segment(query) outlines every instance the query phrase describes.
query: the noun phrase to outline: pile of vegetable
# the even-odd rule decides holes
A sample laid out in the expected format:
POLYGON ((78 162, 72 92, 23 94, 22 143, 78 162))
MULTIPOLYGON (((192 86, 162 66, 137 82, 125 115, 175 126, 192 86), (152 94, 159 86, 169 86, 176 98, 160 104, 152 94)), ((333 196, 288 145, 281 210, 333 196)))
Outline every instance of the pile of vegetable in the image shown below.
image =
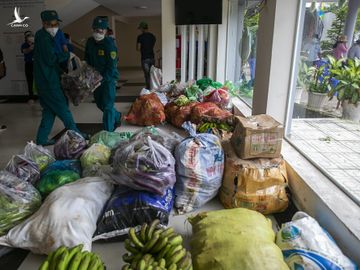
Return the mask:
POLYGON ((86 251, 82 251, 83 245, 81 244, 74 247, 70 248, 63 246, 60 247, 56 250, 48 255, 47 259, 43 262, 39 269, 40 270, 50 270, 54 269, 59 270, 102 270, 106 268, 104 264, 97 254, 90 252, 86 251))
POLYGON ((10 229, 21 222, 26 218, 37 210, 41 203, 41 197, 38 191, 29 183, 18 178, 10 173, 6 171, 0 171, 0 235, 4 234, 10 229))
POLYGON ((172 227, 165 229, 157 227, 159 223, 159 220, 155 220, 149 225, 144 223, 137 234, 134 227, 129 230, 129 239, 125 240, 125 248, 129 252, 123 255, 123 259, 127 264, 123 266, 122 270, 135 270, 139 269, 143 270, 147 269, 162 270, 188 270, 192 269, 192 263, 191 254, 182 246, 183 240, 182 236, 176 233, 172 227))
POLYGON ((110 148, 114 148, 115 147, 120 143, 126 141, 128 141, 131 137, 133 135, 132 132, 119 132, 121 133, 115 132, 111 132, 103 130, 97 133, 90 138, 89 145, 91 145, 95 143, 99 143, 104 145, 110 148))

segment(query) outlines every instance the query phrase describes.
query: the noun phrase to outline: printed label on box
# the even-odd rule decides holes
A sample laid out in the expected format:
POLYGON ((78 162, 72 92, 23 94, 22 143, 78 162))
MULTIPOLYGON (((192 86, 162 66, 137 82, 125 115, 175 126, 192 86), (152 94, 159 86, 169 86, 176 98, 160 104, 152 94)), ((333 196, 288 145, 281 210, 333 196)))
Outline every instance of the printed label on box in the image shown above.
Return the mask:
POLYGON ((279 138, 278 137, 278 133, 259 133, 257 134, 252 134, 250 140, 250 154, 253 155, 257 155, 262 153, 266 153, 273 154, 276 152, 279 138))

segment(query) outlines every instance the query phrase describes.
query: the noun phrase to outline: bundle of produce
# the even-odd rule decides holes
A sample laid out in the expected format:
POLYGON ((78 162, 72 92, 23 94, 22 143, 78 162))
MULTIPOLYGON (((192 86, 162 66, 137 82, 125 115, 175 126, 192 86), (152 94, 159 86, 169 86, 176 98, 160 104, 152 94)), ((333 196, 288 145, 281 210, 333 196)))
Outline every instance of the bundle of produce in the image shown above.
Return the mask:
POLYGON ((212 102, 216 104, 221 108, 226 108, 228 105, 230 101, 230 97, 228 91, 225 89, 219 88, 221 89, 216 89, 211 91, 210 93, 203 97, 203 101, 206 102, 212 102))
POLYGON ((0 171, 0 235, 5 234, 10 229, 21 222, 30 215, 37 210, 41 203, 41 197, 38 191, 29 183, 22 180, 18 178, 14 175, 6 171, 0 171))
POLYGON ((276 213, 284 211, 288 205, 288 200, 285 188, 287 184, 286 162, 281 158, 269 159, 261 159, 243 160, 238 158, 229 140, 223 141, 223 146, 225 153, 225 168, 222 186, 219 193, 221 201, 225 208, 235 208, 242 207, 258 211, 264 214, 276 213))
POLYGON ((75 181, 81 178, 81 166, 79 160, 60 160, 52 163, 42 172, 40 181, 37 185, 37 189, 39 190, 42 195, 46 196, 56 189, 64 185, 75 181))
POLYGON ((52 153, 47 149, 40 145, 37 145, 32 142, 28 142, 24 150, 24 156, 28 159, 32 160, 33 161, 37 164, 40 171, 42 171, 51 163, 55 161, 55 158, 54 158, 52 153))
POLYGON ((8 163, 5 169, 7 171, 11 173, 16 176, 22 180, 30 183, 34 185, 37 183, 40 177, 40 173, 38 165, 35 162, 23 155, 14 155, 8 163))
POLYGON ((81 67, 75 70, 63 75, 61 80, 62 88, 65 94, 75 106, 79 105, 85 98, 89 96, 91 92, 92 92, 98 87, 99 87, 103 78, 102 78, 101 74, 92 67, 84 63, 81 67))
POLYGON ((216 196, 217 192, 221 185, 223 175, 224 163, 224 153, 219 138, 211 134, 197 134, 190 122, 185 122, 183 128, 187 130, 190 136, 181 142, 177 147, 175 151, 176 165, 177 179, 175 191, 176 195, 175 206, 179 213, 185 213, 193 210, 203 205, 216 196))
POLYGON ((158 125, 165 121, 164 107, 155 93, 150 94, 141 96, 136 99, 136 100, 132 105, 128 114, 125 118, 126 121, 131 124, 145 126, 158 125))
POLYGON ((205 102, 203 103, 199 103, 193 106, 191 110, 191 122, 197 124, 199 124, 205 116, 206 117, 212 119, 212 121, 218 120, 222 120, 232 116, 233 115, 229 112, 225 110, 219 108, 215 103, 209 102, 205 102))
POLYGON ((149 137, 143 138, 123 145, 117 149, 113 158, 113 171, 111 175, 114 181, 121 185, 127 186, 137 190, 143 190, 162 195, 164 195, 167 189, 173 186, 176 180, 175 171, 175 161, 170 151, 160 144, 156 142, 149 137))
POLYGON ((123 255, 123 260, 127 263, 122 268, 122 270, 150 269, 169 270, 174 270, 181 269, 188 270, 192 269, 192 263, 191 254, 182 246, 183 240, 182 236, 176 233, 172 227, 165 229, 158 227, 159 223, 159 220, 154 220, 150 225, 144 223, 136 234, 135 228, 131 228, 129 231, 129 239, 125 240, 125 248, 129 252, 123 255))
POLYGON ((287 270, 289 269, 283 259, 281 251, 275 243, 275 234, 272 228, 271 221, 258 212, 242 208, 223 210, 201 213, 194 217, 188 218, 192 226, 193 236, 190 242, 194 269, 199 270, 239 269, 244 270, 287 270))
POLYGON ((226 123, 219 123, 204 122, 200 123, 202 124, 197 125, 197 131, 201 133, 210 133, 214 134, 219 133, 219 131, 227 132, 231 132, 233 131, 233 127, 226 123))
POLYGON ((151 223, 154 219, 159 219, 161 225, 166 226, 168 223, 171 210, 172 210, 174 198, 173 189, 169 188, 164 196, 159 195, 143 191, 138 191, 122 186, 117 186, 114 191, 111 197, 104 208, 103 213, 100 217, 97 225, 97 229, 92 240, 109 239, 114 238, 119 239, 126 235, 130 228, 139 226, 145 223, 151 223), (109 213, 113 213, 110 216, 109 213))
POLYGON ((101 172, 100 168, 104 165, 108 165, 109 164, 109 160, 111 153, 111 149, 108 147, 102 144, 94 143, 96 144, 91 145, 88 149, 84 151, 80 159, 83 172, 82 171, 82 175, 83 177, 92 176, 100 176, 101 172))
POLYGON ((124 141, 128 141, 131 137, 133 135, 132 132, 119 132, 121 133, 115 132, 111 132, 103 130, 97 133, 90 138, 89 145, 91 145, 95 143, 99 143, 104 145, 110 148, 114 148, 119 143, 124 141))
POLYGON ((185 122, 190 120, 191 112, 192 107, 196 105, 197 104, 196 102, 192 102, 187 105, 183 106, 179 106, 174 103, 168 103, 165 108, 165 112, 168 123, 169 122, 175 126, 179 128, 181 128, 182 124, 185 122))
POLYGON ((38 211, 23 222, 14 227, 5 235, 0 238, 0 245, 2 245, 26 249, 38 254, 48 254, 53 251, 62 246, 70 247, 80 244, 84 244, 84 249, 90 251, 92 244, 92 237, 96 229, 96 225, 97 219, 102 209, 112 192, 113 186, 110 182, 98 177, 88 177, 63 186, 52 192, 45 200, 38 211))
POLYGON ((298 212, 293 216, 292 221, 285 223, 277 233, 276 242, 282 251, 286 262, 291 270, 304 269, 338 269, 357 270, 358 268, 351 260, 344 255, 328 232, 323 229, 315 219, 303 212, 298 212))
POLYGON ((106 269, 102 261, 97 254, 90 252, 86 251, 82 251, 84 245, 82 244, 70 248, 63 246, 60 247, 56 250, 50 253, 46 259, 39 268, 39 270, 49 270, 53 269, 70 270, 102 270, 106 269))
POLYGON ((176 133, 174 132, 169 132, 152 126, 150 127, 146 127, 134 133, 130 140, 131 141, 143 140, 144 138, 149 137, 156 142, 160 144, 166 148, 171 152, 173 152, 175 148, 184 138, 176 133))
POLYGON ((56 159, 60 160, 71 159, 75 159, 79 158, 87 146, 86 140, 83 137, 83 136, 76 132, 72 130, 67 130, 55 144, 54 147, 54 151, 56 159))

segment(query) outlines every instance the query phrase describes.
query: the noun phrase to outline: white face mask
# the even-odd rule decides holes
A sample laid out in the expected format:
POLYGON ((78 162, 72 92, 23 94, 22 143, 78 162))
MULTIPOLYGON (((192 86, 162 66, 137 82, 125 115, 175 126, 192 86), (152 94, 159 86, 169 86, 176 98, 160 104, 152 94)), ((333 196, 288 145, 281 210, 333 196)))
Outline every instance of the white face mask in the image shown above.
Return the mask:
POLYGON ((105 33, 99 33, 95 32, 93 33, 93 37, 96 41, 100 41, 104 39, 105 35, 105 33))
POLYGON ((56 37, 55 36, 59 28, 58 27, 55 27, 51 28, 46 28, 46 30, 52 37, 56 37))

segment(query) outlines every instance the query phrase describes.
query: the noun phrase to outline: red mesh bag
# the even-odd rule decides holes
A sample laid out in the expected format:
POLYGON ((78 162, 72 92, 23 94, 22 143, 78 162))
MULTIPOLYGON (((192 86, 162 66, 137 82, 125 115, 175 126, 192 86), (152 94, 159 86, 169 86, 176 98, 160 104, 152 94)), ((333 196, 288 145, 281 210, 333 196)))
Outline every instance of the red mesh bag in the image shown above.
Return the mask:
POLYGON ((181 128, 182 124, 186 121, 190 120, 191 111, 192 107, 196 105, 198 103, 191 103, 185 106, 178 106, 174 103, 168 103, 165 108, 165 112, 168 123, 169 122, 175 126, 179 128, 181 128))
POLYGON ((209 102, 205 102, 203 103, 199 103, 192 107, 191 112, 191 121, 192 123, 199 124, 202 120, 204 118, 218 120, 222 120, 232 115, 231 113, 225 110, 219 108, 215 103, 209 102))
POLYGON ((165 116, 164 107, 155 93, 151 93, 151 94, 140 96, 132 105, 127 116, 125 118, 126 121, 131 124, 145 126, 158 125, 165 121, 165 116))

